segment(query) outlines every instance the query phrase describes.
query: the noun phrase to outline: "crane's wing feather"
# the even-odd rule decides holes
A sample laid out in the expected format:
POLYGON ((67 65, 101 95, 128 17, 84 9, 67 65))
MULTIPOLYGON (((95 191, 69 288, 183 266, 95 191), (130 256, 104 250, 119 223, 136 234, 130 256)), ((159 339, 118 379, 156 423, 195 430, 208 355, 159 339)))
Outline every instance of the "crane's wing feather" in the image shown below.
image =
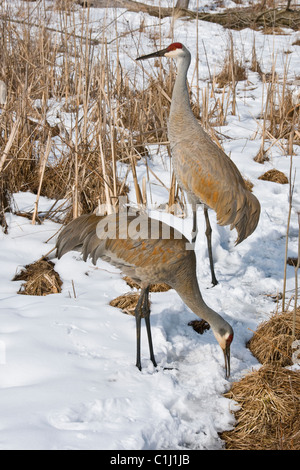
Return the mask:
POLYGON ((161 222, 151 219, 145 214, 134 216, 129 216, 120 213, 102 217, 94 215, 83 215, 72 221, 61 231, 56 243, 58 259, 62 257, 67 251, 78 250, 82 252, 85 261, 89 256, 95 265, 98 258, 109 262, 137 281, 162 282, 171 281, 176 272, 175 265, 183 258, 187 257, 186 245, 188 241, 181 233, 161 222))
POLYGON ((239 243, 250 235, 256 228, 260 214, 260 205, 258 200, 248 189, 238 169, 234 163, 210 138, 201 128, 197 126, 197 139, 186 139, 178 140, 172 147, 174 171, 180 185, 193 198, 216 211, 218 225, 230 225, 230 229, 235 228, 239 234, 235 243, 239 243))

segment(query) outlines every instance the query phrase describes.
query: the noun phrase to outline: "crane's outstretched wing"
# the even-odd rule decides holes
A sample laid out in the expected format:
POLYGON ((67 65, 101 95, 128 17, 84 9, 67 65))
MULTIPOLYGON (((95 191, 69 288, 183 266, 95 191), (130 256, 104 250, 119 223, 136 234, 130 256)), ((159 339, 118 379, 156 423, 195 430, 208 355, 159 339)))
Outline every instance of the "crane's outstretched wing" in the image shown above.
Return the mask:
POLYGON ((133 216, 120 213, 104 216, 99 216, 92 214, 83 215, 72 221, 62 230, 58 237, 56 245, 58 259, 69 251, 78 250, 82 252, 85 262, 89 256, 95 265, 98 257, 116 266, 138 283, 168 282, 172 284, 172 279, 178 272, 177 264, 182 264, 182 260, 188 258, 191 266, 195 263, 193 250, 187 251, 188 240, 178 231, 160 221, 150 218, 145 214, 140 214, 133 216))

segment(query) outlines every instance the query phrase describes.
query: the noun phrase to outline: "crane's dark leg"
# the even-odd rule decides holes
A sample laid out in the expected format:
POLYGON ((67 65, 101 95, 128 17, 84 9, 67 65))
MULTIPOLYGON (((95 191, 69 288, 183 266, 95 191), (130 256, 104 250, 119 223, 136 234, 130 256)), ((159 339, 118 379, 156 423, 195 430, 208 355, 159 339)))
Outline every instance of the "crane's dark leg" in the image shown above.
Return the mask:
POLYGON ((219 283, 218 282, 215 275, 214 269, 214 265, 212 252, 211 235, 212 231, 209 219, 207 206, 206 208, 204 205, 204 212, 206 223, 206 232, 205 232, 207 239, 208 252, 209 256, 210 265, 212 281, 213 286, 217 285, 219 283))
POLYGON ((136 368, 137 366, 140 371, 142 369, 141 364, 141 355, 140 351, 141 343, 141 326, 142 310, 143 294, 143 290, 142 290, 135 309, 136 327, 136 342, 137 340, 136 347, 136 368))
POLYGON ((143 315, 145 319, 148 342, 149 346, 150 358, 155 368, 157 365, 154 355, 151 330, 150 321, 150 315, 149 294, 149 285, 146 289, 146 290, 144 298, 143 311, 143 315))
POLYGON ((198 231, 197 224, 197 208, 193 208, 193 220, 192 237, 192 244, 194 245, 196 241, 198 231))
POLYGON ((136 365, 140 371, 142 369, 141 364, 141 320, 143 316, 145 319, 147 333, 150 353, 150 358, 152 362, 155 367, 157 366, 154 355, 153 348, 151 332, 150 321, 150 316, 149 293, 149 286, 145 287, 147 288, 142 288, 141 292, 136 308, 135 307, 136 327, 137 349, 136 365))

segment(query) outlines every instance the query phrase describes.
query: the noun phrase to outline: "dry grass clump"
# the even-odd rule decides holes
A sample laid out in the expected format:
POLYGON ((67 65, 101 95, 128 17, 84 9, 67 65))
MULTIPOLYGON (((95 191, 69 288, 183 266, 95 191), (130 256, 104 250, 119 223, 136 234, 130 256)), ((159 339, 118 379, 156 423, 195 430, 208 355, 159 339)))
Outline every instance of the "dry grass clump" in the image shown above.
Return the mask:
MULTIPOLYGON (((135 309, 140 295, 139 292, 129 292, 119 296, 111 301, 110 305, 114 307, 119 308, 126 314, 135 315, 135 309)), ((164 283, 151 284, 150 287, 149 292, 165 292, 172 288, 164 283)), ((125 276, 123 279, 131 288, 136 289, 140 289, 140 286, 128 276, 125 276)))
POLYGON ((275 313, 268 321, 262 323, 257 329, 253 336, 249 341, 247 345, 252 353, 258 360, 261 364, 272 364, 276 363, 277 365, 286 366, 292 365, 292 353, 293 355, 292 344, 294 340, 300 340, 300 308, 298 308, 296 312, 295 331, 295 338, 292 334, 294 312, 275 313))
POLYGON ((298 258, 294 257, 288 257, 287 260, 287 264, 291 266, 296 267, 298 262, 298 258))
POLYGON ((210 329, 210 325, 204 320, 193 320, 188 323, 189 327, 190 326, 199 334, 203 334, 206 330, 210 329))
POLYGON ((295 340, 300 340, 300 307, 294 312, 288 312, 276 313, 267 321, 260 325, 247 345, 253 354, 263 366, 257 371, 253 371, 240 381, 233 384, 229 392, 224 396, 235 401, 240 408, 235 412, 236 424, 233 430, 224 432, 221 435, 227 449, 232 450, 300 450, 300 422, 299 418, 300 406, 300 372, 289 370, 285 368, 295 363, 294 355, 299 351, 293 352, 293 344, 295 340))
MULTIPOLYGON (((165 292, 171 289, 171 287, 165 283, 156 283, 158 284, 154 284, 150 285, 150 287, 149 291, 152 292, 165 292)), ((126 276, 122 278, 130 287, 136 289, 140 289, 140 288, 139 284, 132 280, 130 277, 126 276)))
POLYGON ((135 316, 135 310, 139 297, 139 293, 133 293, 129 292, 129 293, 124 294, 110 301, 109 305, 121 309, 124 313, 135 316))
POLYGON ((225 442, 227 450, 300 450, 300 422, 299 418, 300 408, 300 372, 288 370, 275 365, 266 365, 249 374, 240 381, 234 383, 230 391, 225 396, 237 402, 240 408, 235 414, 237 423, 234 429, 222 433, 221 437, 225 442))
POLYGON ((156 283, 158 284, 154 284, 150 285, 150 292, 165 292, 171 289, 171 288, 168 284, 164 283, 156 283))
POLYGON ((258 177, 258 179, 268 181, 274 182, 282 184, 288 184, 288 179, 286 175, 282 172, 278 170, 274 169, 270 169, 272 170, 269 170, 262 175, 258 177))
POLYGON ((22 269, 20 273, 16 274, 12 281, 25 281, 18 292, 20 294, 27 295, 44 296, 49 294, 60 293, 61 291, 62 282, 58 274, 54 269, 54 264, 50 261, 46 259, 43 259, 38 261, 31 264, 27 265, 22 269))

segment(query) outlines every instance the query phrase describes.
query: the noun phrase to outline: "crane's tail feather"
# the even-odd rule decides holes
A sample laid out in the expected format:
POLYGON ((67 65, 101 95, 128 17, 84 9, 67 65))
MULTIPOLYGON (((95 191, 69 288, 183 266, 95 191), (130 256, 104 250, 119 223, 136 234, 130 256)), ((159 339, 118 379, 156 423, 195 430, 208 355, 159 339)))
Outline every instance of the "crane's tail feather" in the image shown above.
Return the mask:
POLYGON ((83 255, 83 259, 86 260, 89 255, 91 255, 94 250, 99 244, 99 239, 96 233, 96 228, 98 223, 102 218, 93 214, 85 214, 70 222, 61 232, 58 237, 56 245, 57 252, 57 257, 60 258, 66 253, 70 251, 77 250, 81 251, 83 255))
POLYGON ((261 210, 260 204, 257 198, 249 191, 247 194, 247 200, 246 204, 247 208, 244 210, 243 215, 235 226, 238 233, 238 236, 236 241, 236 245, 241 242, 253 233, 256 228, 258 224, 261 210))
POLYGON ((218 211, 218 207, 216 208, 217 218, 218 225, 230 225, 231 231, 234 227, 237 230, 238 236, 235 243, 236 245, 240 243, 253 233, 258 223, 260 215, 260 204, 256 197, 251 192, 247 190, 247 192, 242 192, 239 197, 233 201, 229 195, 228 202, 223 197, 221 207, 223 211, 218 211))

